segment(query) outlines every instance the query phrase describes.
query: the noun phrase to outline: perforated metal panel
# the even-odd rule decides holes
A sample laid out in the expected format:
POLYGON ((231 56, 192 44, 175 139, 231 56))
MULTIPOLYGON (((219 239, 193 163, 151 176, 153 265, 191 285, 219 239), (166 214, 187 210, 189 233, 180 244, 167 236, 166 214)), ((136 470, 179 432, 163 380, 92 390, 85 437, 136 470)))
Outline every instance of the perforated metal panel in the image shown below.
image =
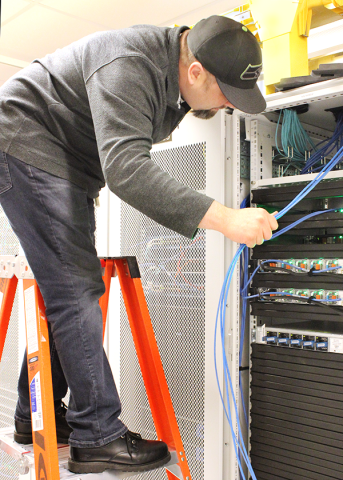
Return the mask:
MULTIPOLYGON (((14 424, 14 414, 17 398, 17 384, 19 371, 18 346, 19 339, 18 324, 18 298, 16 294, 14 302, 13 308, 2 357, 0 364, 0 428, 11 426, 14 424)), ((11 228, 7 219, 1 207, 0 208, 0 251, 2 255, 14 255, 19 253, 19 243, 11 228)), ((17 479, 19 474, 18 467, 18 463, 11 457, 0 450, 0 480, 8 480, 17 479)))
POLYGON ((267 480, 271 478, 281 480, 299 479, 304 480, 338 480, 342 478, 343 456, 341 445, 343 433, 342 386, 343 354, 312 350, 286 348, 254 343, 252 347, 251 418, 251 453, 252 463, 256 476, 260 480, 267 480))
MULTIPOLYGON (((121 255, 136 255, 140 268, 143 286, 175 411, 192 477, 197 480, 204 480, 204 386, 205 364, 205 248, 206 236, 204 231, 200 231, 194 240, 189 240, 161 226, 127 205, 123 203, 121 219, 121 255)), ((120 386, 123 409, 121 418, 131 430, 136 430, 147 438, 155 438, 155 431, 124 307, 122 302, 121 315, 121 369, 120 386)), ((202 191, 206 190, 206 143, 194 144, 151 153, 153 160, 176 179, 194 189, 202 191)), ((142 480, 158 480, 168 478, 163 469, 138 476, 142 480)))

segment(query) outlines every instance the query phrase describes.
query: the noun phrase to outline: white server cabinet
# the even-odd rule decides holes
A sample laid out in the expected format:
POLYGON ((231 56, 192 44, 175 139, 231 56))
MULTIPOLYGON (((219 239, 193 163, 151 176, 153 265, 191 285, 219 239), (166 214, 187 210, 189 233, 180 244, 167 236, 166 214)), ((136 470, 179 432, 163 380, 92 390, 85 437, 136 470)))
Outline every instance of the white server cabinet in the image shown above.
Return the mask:
MULTIPOLYGON (((238 480, 238 471, 230 432, 224 414, 217 386, 214 364, 214 328, 219 297, 226 270, 238 246, 217 232, 201 230, 193 240, 189 240, 157 224, 117 199, 113 194, 103 193, 99 212, 98 237, 102 239, 99 255, 137 255, 145 293, 192 477, 197 480, 238 480), (120 245, 118 244, 119 228, 118 214, 120 218, 120 245)), ((179 181, 229 206, 239 208, 242 193, 239 165, 240 119, 237 113, 231 116, 221 111, 210 121, 200 120, 189 114, 166 142, 153 146, 152 159, 179 181)), ((109 316, 107 341, 108 353, 122 401, 122 418, 130 428, 150 438, 156 436, 123 304, 119 300, 119 292, 117 287, 114 292, 109 316)), ((226 347, 235 389, 238 396, 239 292, 239 272, 236 272, 230 296, 226 324, 226 347)), ((158 480, 168 478, 163 470, 139 475, 142 480, 158 480)), ((219 377, 222 382, 220 348, 218 344, 219 377)))

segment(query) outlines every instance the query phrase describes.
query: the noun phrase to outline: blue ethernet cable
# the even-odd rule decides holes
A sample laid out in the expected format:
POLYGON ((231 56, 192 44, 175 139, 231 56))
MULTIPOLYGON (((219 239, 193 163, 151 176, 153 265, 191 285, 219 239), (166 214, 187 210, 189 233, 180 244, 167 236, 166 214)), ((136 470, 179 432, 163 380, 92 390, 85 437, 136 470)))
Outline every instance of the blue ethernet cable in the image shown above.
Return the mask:
MULTIPOLYGON (((243 351, 246 323, 247 308, 248 300, 242 298, 241 315, 241 330, 240 334, 239 357, 239 386, 241 402, 245 421, 247 430, 249 427, 249 422, 247 410, 245 402, 244 397, 242 382, 242 373, 241 369, 242 365, 243 351)), ((247 282, 248 278, 248 272, 249 254, 248 249, 244 249, 240 256, 241 268, 241 282, 240 282, 242 286, 247 282)), ((250 204, 250 194, 241 202, 240 208, 247 208, 250 204)), ((240 474, 240 479, 243 480, 241 473, 240 474)))
POLYGON ((304 221, 309 219, 315 216, 326 213, 337 211, 340 211, 336 209, 327 209, 329 210, 324 210, 311 213, 305 216, 291 224, 281 230, 276 232, 272 235, 271 240, 274 239, 279 236, 293 228, 304 221))
MULTIPOLYGON (((277 259, 267 259, 262 262, 257 266, 247 282, 245 282, 241 290, 242 295, 247 294, 247 290, 252 281, 253 278, 260 268, 265 264, 272 263, 276 263, 280 262, 280 259, 276 260, 277 259)), ((343 267, 339 266, 337 267, 332 267, 324 269, 318 270, 314 270, 313 269, 312 274, 318 274, 336 270, 343 268, 343 267)), ((293 269, 297 269, 301 272, 306 273, 308 274, 310 271, 298 266, 297 266, 285 261, 281 262, 286 265, 287 265, 293 269)))
MULTIPOLYGON (((242 296, 242 304, 241 327, 240 341, 239 352, 239 366, 241 369, 242 365, 243 351, 246 322, 247 308, 248 302, 242 296)), ((244 249, 241 255, 241 259, 243 266, 243 275, 242 284, 243 286, 247 283, 248 279, 248 272, 249 254, 248 249, 244 249)), ((242 373, 240 369, 239 374, 239 379, 241 398, 244 416, 247 426, 249 425, 249 421, 243 393, 242 386, 242 373)))
POLYGON ((331 267, 324 269, 318 270, 314 270, 312 273, 316 274, 321 273, 328 272, 341 269, 342 267, 343 266, 339 266, 335 267, 331 267))
MULTIPOLYGON (((240 336, 239 359, 239 368, 243 367, 242 366, 243 349, 245 332, 246 320, 247 307, 248 303, 247 300, 243 299, 241 308, 242 312, 241 317, 241 332, 240 336)), ((248 249, 244 249, 240 256, 242 271, 243 269, 243 277, 241 280, 242 285, 245 285, 248 279, 248 270, 249 254, 248 249)), ((239 371, 239 384, 242 404, 244 416, 247 428, 249 424, 248 416, 243 393, 242 384, 242 374, 240 369, 239 371)), ((240 206, 241 209, 246 208, 250 205, 250 195, 248 195, 242 202, 240 206)))
MULTIPOLYGON (((272 259, 267 259, 269 260, 265 260, 259 264, 251 275, 247 283, 245 283, 241 291, 242 295, 248 296, 247 295, 247 290, 252 281, 253 278, 260 268, 265 264, 272 263, 276 263, 280 262, 280 260, 272 259)), ((287 265, 304 273, 308 273, 309 272, 305 269, 297 266, 285 261, 282 262, 286 265, 287 265)))
MULTIPOLYGON (((245 478, 238 453, 238 449, 239 449, 252 476, 253 480, 257 480, 249 461, 240 428, 236 402, 233 402, 235 409, 240 440, 238 440, 234 431, 233 426, 230 404, 230 396, 228 390, 228 380, 229 380, 231 392, 233 392, 232 384, 226 356, 225 351, 225 311, 228 293, 235 267, 239 259, 241 253, 245 247, 245 245, 241 245, 236 253, 227 273, 221 290, 220 299, 218 306, 215 327, 214 358, 216 378, 220 396, 223 406, 224 412, 229 424, 239 468, 243 479, 245 478), (227 402, 225 402, 223 393, 222 393, 220 384, 218 371, 216 349, 218 325, 218 318, 220 318, 220 333, 222 344, 222 348, 224 372, 225 393, 227 402)), ((234 394, 232 398, 234 399, 234 394)))
POLYGON ((335 149, 339 150, 343 144, 343 110, 337 114, 336 125, 335 130, 331 138, 327 141, 325 140, 319 143, 316 147, 317 151, 310 157, 301 171, 301 174, 314 172, 323 166, 321 165, 314 167, 320 161, 329 156, 335 149))
MULTIPOLYGON (((229 289, 231 284, 233 274, 237 263, 241 254, 247 246, 241 244, 238 249, 230 265, 224 281, 221 293, 216 317, 214 341, 214 360, 217 383, 226 418, 228 419, 232 435, 236 455, 241 475, 245 480, 238 452, 239 448, 253 480, 257 480, 251 465, 248 454, 245 447, 240 425, 238 412, 225 350, 225 311, 229 289), (216 355, 217 334, 219 318, 220 320, 220 330, 222 346, 222 354, 223 358, 226 402, 222 393, 219 379, 216 355), (238 439, 234 431, 230 407, 230 396, 227 381, 229 381, 230 389, 233 401, 237 421, 238 433, 238 439)), ((276 220, 280 218, 304 198, 326 175, 330 171, 341 161, 343 154, 343 146, 312 181, 283 209, 275 215, 276 220)))
POLYGON ((302 191, 283 209, 275 215, 275 218, 278 219, 282 217, 286 213, 298 203, 312 190, 315 188, 315 187, 326 175, 329 172, 342 160, 343 154, 343 148, 342 146, 334 156, 316 176, 308 185, 306 185, 302 191))
MULTIPOLYGON (((271 238, 272 239, 277 237, 291 229, 295 226, 308 219, 321 214, 326 213, 333 211, 337 211, 337 209, 330 209, 328 210, 314 212, 305 216, 293 223, 281 230, 276 232, 271 238)), ((272 259, 268 259, 260 263, 256 268, 250 277, 249 281, 245 283, 241 291, 243 296, 247 294, 247 289, 256 273, 260 269, 262 265, 269 263, 277 263, 281 260, 272 259)), ((286 265, 305 273, 309 273, 307 269, 291 264, 287 262, 282 262, 286 265)), ((331 270, 336 270, 343 267, 331 267, 324 270, 313 271, 313 273, 320 273, 331 270)))

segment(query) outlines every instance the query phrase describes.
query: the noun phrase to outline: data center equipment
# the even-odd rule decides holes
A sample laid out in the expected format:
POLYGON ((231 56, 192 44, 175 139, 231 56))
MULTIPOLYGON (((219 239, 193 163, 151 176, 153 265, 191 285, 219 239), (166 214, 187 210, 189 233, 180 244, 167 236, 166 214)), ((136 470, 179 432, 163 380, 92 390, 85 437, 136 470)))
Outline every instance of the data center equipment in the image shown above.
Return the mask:
MULTIPOLYGON (((332 352, 332 344, 343 332, 340 328, 343 292, 342 255, 343 220, 341 194, 343 183, 343 170, 337 167, 285 216, 279 219, 280 231, 299 221, 296 227, 274 240, 252 250, 246 261, 250 266, 248 277, 259 267, 248 290, 247 311, 251 316, 250 331, 246 325, 245 343, 241 339, 243 302, 240 296, 243 275, 237 270, 232 274, 230 291, 225 306, 227 321, 224 328, 225 350, 238 412, 230 426, 226 419, 213 382, 213 351, 214 319, 224 275, 239 246, 228 241, 221 243, 214 232, 201 232, 195 240, 189 242, 152 223, 126 206, 122 206, 122 254, 137 254, 141 266, 144 285, 170 383, 181 427, 185 432, 185 446, 193 474, 198 478, 206 480, 213 477, 234 480, 249 476, 247 469, 240 469, 241 457, 231 436, 231 427, 236 437, 239 432, 237 417, 258 480, 275 478, 275 470, 263 467, 270 459, 259 460, 266 448, 257 444, 263 435, 252 436, 253 415, 263 416, 263 409, 254 414, 251 380, 255 360, 250 355, 255 344, 253 330, 264 326, 277 336, 277 347, 261 340, 261 348, 271 348, 294 352, 300 364, 307 355, 343 355, 338 351, 332 352), (190 393, 188 380, 180 380, 179 372, 184 370, 185 363, 193 366, 189 372, 195 380, 190 393), (293 336, 291 348, 283 338, 291 326, 293 336), (220 462, 213 471, 213 454, 220 462), (185 395, 193 401, 178 403, 185 395), (301 222, 304 216, 311 216, 307 221, 301 222), (183 420, 186 408, 187 422, 183 420)), ((272 96, 263 115, 249 116, 236 111, 230 116, 223 113, 210 123, 198 123, 195 130, 192 117, 187 118, 170 141, 155 147, 152 153, 154 160, 176 178, 230 206, 239 207, 250 192, 252 205, 280 211, 315 177, 316 173, 301 173, 300 169, 311 157, 311 143, 319 148, 333 137, 337 124, 333 108, 343 104, 343 85, 335 80, 321 84, 321 90, 312 86, 293 92, 272 96), (283 118, 279 111, 297 106, 296 117, 310 141, 301 159, 293 160, 295 145, 284 153, 281 138, 283 118), (212 145, 217 142, 220 153, 212 154, 212 145), (300 109, 298 104, 307 104, 300 109)), ((144 393, 135 370, 135 390, 132 389, 132 372, 125 366, 132 363, 132 354, 125 335, 125 318, 121 327, 121 391, 126 405, 132 405, 130 411, 124 412, 125 420, 141 429, 143 425, 150 425, 144 393)), ((306 456, 302 461, 303 479, 324 479, 323 474, 306 467, 306 456)), ((278 480, 292 480, 295 471, 279 468, 278 480)), ((280 428, 279 448, 287 452, 289 443, 280 428)), ((327 165, 334 153, 333 149, 321 163, 327 165)), ((228 401, 233 413, 235 408, 232 396, 228 401)), ((219 364, 219 381, 224 377, 219 364)), ((305 407, 310 409, 311 402, 305 402, 305 407)), ((151 437, 152 427, 145 432, 151 437)))
MULTIPOLYGON (((294 480, 338 480, 343 478, 342 430, 343 404, 343 195, 343 161, 337 164, 308 194, 279 219, 279 230, 285 229, 285 233, 250 250, 248 281, 242 291, 250 311, 249 353, 250 375, 249 403, 250 423, 249 445, 251 462, 257 480, 294 480)), ((338 79, 269 96, 265 114, 246 120, 246 130, 251 142, 251 206, 266 208, 270 213, 283 210, 341 149, 343 137, 343 81, 338 79)))
MULTIPOLYGON (((254 360, 251 356, 254 346, 272 351, 283 363, 282 351, 295 352, 298 364, 304 361, 301 356, 315 355, 340 358, 343 353, 330 351, 332 338, 340 338, 343 291, 343 223, 342 202, 343 170, 335 168, 295 207, 279 220, 280 230, 298 221, 295 228, 269 242, 244 253, 246 269, 237 269, 232 273, 230 290, 224 306, 226 321, 223 331, 224 347, 238 414, 233 413, 232 432, 223 407, 218 390, 214 365, 214 350, 219 360, 223 351, 218 343, 214 349, 215 321, 221 289, 229 266, 240 246, 209 230, 201 232, 192 240, 187 240, 156 224, 123 203, 120 208, 120 220, 110 224, 121 225, 120 250, 114 248, 117 231, 99 232, 99 238, 108 240, 108 248, 100 250, 102 255, 137 255, 145 292, 192 476, 198 480, 238 480, 250 477, 247 468, 240 471, 241 453, 237 455, 232 434, 239 435, 238 421, 253 466, 258 472, 257 479, 293 480, 294 472, 285 473, 282 467, 271 475, 267 457, 256 463, 266 449, 257 444, 262 435, 252 437, 252 415, 261 422, 276 423, 261 408, 258 413, 252 413, 254 400, 250 384, 254 360), (263 340, 259 343, 255 340, 258 329, 265 327, 277 340, 275 345, 263 340), (292 338, 292 347, 282 338, 281 332, 299 337, 292 338), (256 272, 244 295, 242 290, 256 268, 256 272), (315 343, 307 345, 300 344, 300 340, 315 343), (306 221, 300 222, 307 215, 314 215, 306 221)), ((279 111, 295 107, 298 120, 311 142, 320 148, 333 137, 337 124, 332 108, 343 106, 343 81, 338 79, 269 96, 265 114, 248 115, 236 110, 230 115, 220 111, 211 121, 201 121, 188 114, 169 140, 153 147, 152 158, 158 165, 180 181, 235 209, 249 204, 247 197, 251 192, 251 205, 262 206, 273 211, 283 209, 316 175, 314 168, 312 173, 301 173, 300 169, 312 156, 309 144, 302 160, 292 161, 292 148, 283 153, 281 138, 283 118, 279 111), (274 138, 278 129, 278 149, 274 138)), ((152 438, 154 429, 123 309, 120 323, 112 325, 108 334, 109 356, 114 366, 120 364, 120 380, 118 384, 123 405, 122 419, 133 428, 152 438)), ((294 435, 302 428, 288 419, 283 429, 274 428, 281 449, 288 450, 284 433, 292 428, 294 435)), ((101 200, 100 214, 105 218, 113 215, 115 197, 109 194, 109 200, 101 200), (108 202, 108 212, 103 213, 108 202)), ((303 480, 326 478, 302 464, 297 477, 303 480)), ((159 472, 139 476, 143 480, 164 480, 159 472)), ((218 381, 223 389, 224 366, 218 361, 218 381)), ((233 396, 223 402, 235 411, 233 396)), ((333 150, 321 163, 327 165, 333 154, 333 150)), ((290 380, 276 381, 280 388, 290 380)), ((117 316, 116 304, 111 317, 117 316)), ((314 440, 313 431, 307 442, 314 440)))

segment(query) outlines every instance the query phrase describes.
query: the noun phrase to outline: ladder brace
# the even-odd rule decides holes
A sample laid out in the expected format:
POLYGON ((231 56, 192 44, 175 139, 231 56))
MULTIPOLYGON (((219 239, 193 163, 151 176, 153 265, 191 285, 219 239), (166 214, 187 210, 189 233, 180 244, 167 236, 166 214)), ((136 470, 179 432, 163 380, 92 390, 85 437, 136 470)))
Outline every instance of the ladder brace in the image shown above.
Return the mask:
MULTIPOLYGON (((33 444, 36 480, 60 480, 51 374, 48 328, 43 298, 25 256, 0 256, 0 362, 2 356, 4 345, 18 280, 23 279, 28 366, 33 436, 33 444)), ((118 276, 134 342, 151 410, 158 438, 166 442, 171 452, 173 461, 164 467, 169 480, 191 480, 190 473, 177 422, 156 341, 141 281, 139 269, 136 257, 128 256, 126 257, 108 257, 100 259, 103 270, 103 278, 106 288, 105 294, 99 300, 103 318, 103 331, 105 331, 111 280, 113 276, 118 276)), ((111 471, 106 471, 107 479, 111 471)), ((4 442, 0 440, 0 448, 4 442)), ((120 478, 114 474, 113 478, 120 478)))

